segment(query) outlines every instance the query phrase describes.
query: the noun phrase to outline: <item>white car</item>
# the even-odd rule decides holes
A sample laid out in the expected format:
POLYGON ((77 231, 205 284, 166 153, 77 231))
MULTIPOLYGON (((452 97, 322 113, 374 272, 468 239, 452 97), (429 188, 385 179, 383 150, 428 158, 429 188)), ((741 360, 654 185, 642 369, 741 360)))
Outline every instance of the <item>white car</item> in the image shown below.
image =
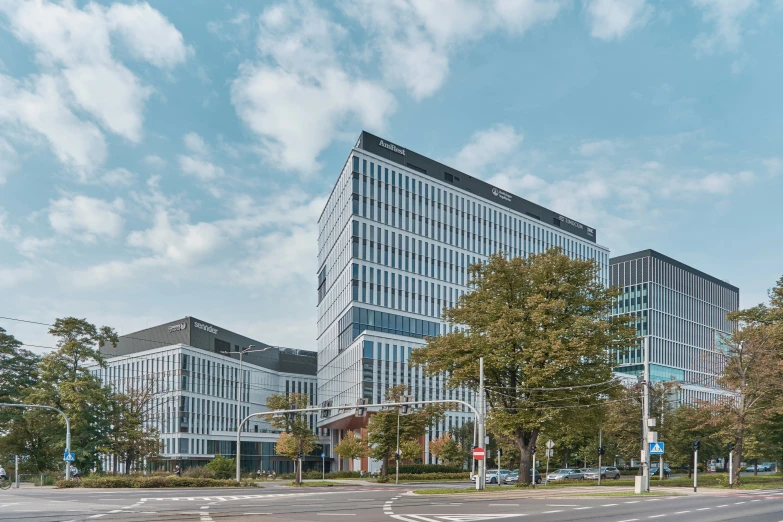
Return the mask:
MULTIPOLYGON (((490 484, 498 484, 498 470, 496 469, 494 470, 488 470, 485 476, 485 483, 490 484)), ((512 471, 505 469, 500 469, 500 481, 504 482, 505 480, 512 471)), ((471 480, 475 482, 476 478, 476 474, 471 477, 471 480)))

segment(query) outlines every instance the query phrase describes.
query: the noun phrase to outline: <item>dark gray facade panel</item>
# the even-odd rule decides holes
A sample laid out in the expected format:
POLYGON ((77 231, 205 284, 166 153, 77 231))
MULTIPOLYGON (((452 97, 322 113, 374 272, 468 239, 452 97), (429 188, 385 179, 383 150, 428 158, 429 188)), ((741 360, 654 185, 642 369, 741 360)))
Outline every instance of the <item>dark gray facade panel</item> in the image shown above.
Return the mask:
POLYGON ((541 221, 549 225, 558 227, 565 231, 595 243, 597 234, 594 228, 585 225, 539 205, 502 190, 476 178, 405 148, 399 146, 363 130, 356 147, 458 188, 499 205, 541 221))
MULTIPOLYGON (((651 249, 648 249, 637 252, 611 258, 608 262, 612 265, 643 258, 651 258, 660 260, 667 264, 681 269, 687 272, 707 280, 732 292, 739 293, 739 288, 724 281, 685 264, 651 249)), ((687 292, 683 285, 690 284, 671 277, 672 273, 668 266, 664 265, 661 268, 662 274, 657 275, 655 279, 661 281, 677 290, 687 292)))
MULTIPOLYGON (((260 349, 271 345, 235 333, 208 322, 191 317, 181 319, 122 336, 120 336, 117 347, 105 346, 100 349, 105 358, 131 354, 176 344, 183 344, 214 353, 218 353, 223 350, 236 352, 252 345, 260 349)), ((317 355, 315 351, 299 350, 287 348, 280 349, 273 347, 266 351, 246 354, 242 361, 276 371, 309 375, 317 375, 317 355)), ((238 355, 224 355, 237 360, 238 355)))

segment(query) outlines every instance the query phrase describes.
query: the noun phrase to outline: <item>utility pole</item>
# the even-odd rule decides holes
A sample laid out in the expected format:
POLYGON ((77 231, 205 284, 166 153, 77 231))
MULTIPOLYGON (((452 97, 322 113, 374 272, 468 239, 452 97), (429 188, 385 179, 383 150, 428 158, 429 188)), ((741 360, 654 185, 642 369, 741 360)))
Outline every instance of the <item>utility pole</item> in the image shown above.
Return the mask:
POLYGON ((502 453, 501 449, 498 444, 498 460, 497 464, 498 468, 497 475, 497 483, 499 487, 501 486, 500 482, 501 476, 501 472, 500 474, 501 468, 501 459, 502 453))
POLYGON ((15 456, 15 485, 16 489, 19 489, 19 457, 17 453, 15 456))
POLYGON ((700 448, 700 440, 696 440, 692 443, 694 454, 694 492, 697 492, 698 478, 698 452, 700 448))
POLYGON ((599 437, 598 460, 598 485, 601 486, 602 463, 603 448, 602 443, 602 428, 599 428, 599 437))
POLYGON ((734 444, 730 441, 727 446, 729 453, 729 484, 730 488, 733 488, 734 477, 733 476, 733 448, 734 444))
MULTIPOLYGON (((479 366, 480 364, 479 389, 479 417, 478 422, 479 426, 478 441, 478 447, 485 450, 485 427, 484 423, 485 413, 484 367, 484 358, 480 357, 479 366)), ((478 474, 476 482, 476 489, 480 490, 484 489, 484 483, 486 479, 485 464, 485 459, 481 459, 478 464, 478 474)))
POLYGON ((533 446, 532 451, 532 487, 535 488, 536 486, 536 446, 533 446))

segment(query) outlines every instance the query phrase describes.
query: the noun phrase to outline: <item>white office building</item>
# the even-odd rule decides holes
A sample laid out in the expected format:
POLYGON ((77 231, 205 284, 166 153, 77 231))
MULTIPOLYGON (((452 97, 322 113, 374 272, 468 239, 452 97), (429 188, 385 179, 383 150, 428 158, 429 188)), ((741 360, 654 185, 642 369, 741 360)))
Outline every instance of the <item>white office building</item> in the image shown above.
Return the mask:
MULTIPOLYGON (((266 411, 266 399, 273 394, 307 393, 311 405, 317 404, 316 377, 316 352, 273 347, 191 317, 185 318, 122 336, 117 346, 103 346, 101 352, 106 359, 105 368, 93 367, 92 372, 119 393, 126 393, 131 389, 151 391, 148 422, 160 432, 162 451, 159 457, 147 465, 148 469, 172 469, 177 463, 184 469, 202 464, 220 454, 232 459, 236 454, 237 412, 237 380, 240 375, 239 351, 254 345, 253 350, 265 350, 245 354, 243 358, 240 397, 240 420, 253 413, 266 411)), ((291 460, 276 454, 274 449, 279 433, 261 418, 253 418, 243 426, 241 463, 243 471, 272 470, 279 472, 294 471, 291 460)), ((324 437, 322 447, 304 460, 306 469, 321 469, 321 452, 328 454, 327 471, 331 460, 330 441, 324 437)), ((108 455, 104 460, 105 469, 115 469, 115 464, 108 455)), ((312 428, 316 431, 317 417, 315 413, 308 416, 312 428)), ((116 467, 122 471, 121 462, 116 467)))
MULTIPOLYGON (((467 289, 468 266, 502 250, 510 256, 525 256, 558 246, 573 258, 594 259, 599 263, 601 280, 608 285, 609 250, 597 244, 594 229, 364 131, 344 166, 320 218, 318 244, 318 400, 333 407, 330 417, 320 419, 320 426, 331 429, 332 444, 337 443, 346 430, 361 430, 367 421, 333 408, 355 404, 360 397, 378 404, 389 387, 405 383, 416 400, 460 399, 475 403, 473 390, 444 388, 444 376, 425 378, 419 369, 408 364, 411 351, 423 345, 425 337, 447 332, 450 326, 440 320, 443 309, 452 306, 467 289)), ((472 412, 453 410, 426 438, 425 443, 472 418, 472 412)), ((367 461, 353 464, 371 472, 379 464, 367 461)), ((425 449, 424 462, 433 461, 425 449)))

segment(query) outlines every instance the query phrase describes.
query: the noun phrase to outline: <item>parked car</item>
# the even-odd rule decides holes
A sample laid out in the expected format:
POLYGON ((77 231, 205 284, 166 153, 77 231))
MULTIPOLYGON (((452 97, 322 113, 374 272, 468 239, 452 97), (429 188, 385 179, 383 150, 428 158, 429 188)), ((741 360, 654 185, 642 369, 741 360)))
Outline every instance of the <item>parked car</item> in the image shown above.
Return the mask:
POLYGON ((765 463, 761 463, 767 468, 767 471, 775 471, 776 469, 776 463, 774 462, 763 462, 765 463))
MULTIPOLYGON (((659 476, 659 465, 655 465, 650 467, 650 475, 653 476, 659 476)), ((669 478, 671 475, 671 471, 670 467, 666 464, 665 463, 663 469, 665 478, 669 478)))
MULTIPOLYGON (((514 471, 507 476, 504 483, 510 484, 514 484, 518 482, 519 472, 518 470, 514 471)), ((542 484, 542 477, 537 470, 535 473, 535 484, 542 484)), ((532 469, 530 474, 532 475, 532 469)))
POLYGON ((766 464, 762 463, 755 466, 756 465, 751 465, 746 468, 747 473, 748 472, 752 472, 756 471, 756 467, 758 467, 758 471, 760 472, 769 471, 771 470, 766 464))
POLYGON ((585 479, 584 478, 584 474, 581 469, 559 469, 547 475, 547 481, 581 480, 585 479))
MULTIPOLYGON (((498 470, 496 469, 494 470, 487 470, 485 477, 485 482, 488 484, 498 484, 498 476, 497 478, 498 470)), ((500 481, 505 481, 506 477, 512 472, 506 469, 500 469, 500 481)), ((474 475, 470 478, 475 482, 476 478, 476 475, 474 475)))
MULTIPOLYGON (((620 479, 620 471, 615 467, 602 467, 601 470, 600 475, 602 479, 620 479)), ((590 468, 584 475, 584 479, 597 480, 598 478, 598 468, 590 468)))

